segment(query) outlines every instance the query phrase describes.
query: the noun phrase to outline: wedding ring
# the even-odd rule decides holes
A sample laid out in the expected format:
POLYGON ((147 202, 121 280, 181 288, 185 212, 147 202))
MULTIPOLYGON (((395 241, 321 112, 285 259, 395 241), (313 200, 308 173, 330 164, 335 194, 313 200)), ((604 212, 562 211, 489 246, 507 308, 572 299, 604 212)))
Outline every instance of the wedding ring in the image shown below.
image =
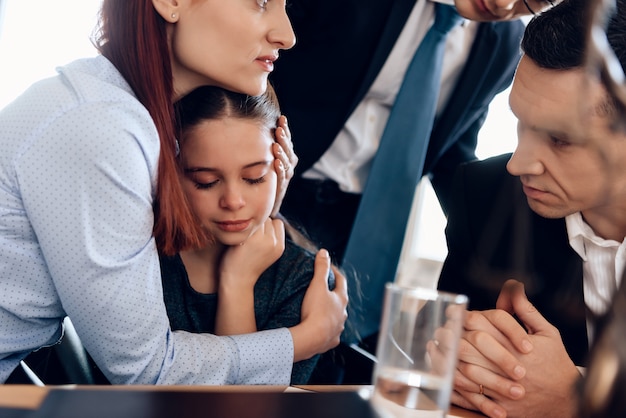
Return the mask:
POLYGON ((479 384, 479 393, 480 395, 484 395, 484 386, 481 384, 479 384))

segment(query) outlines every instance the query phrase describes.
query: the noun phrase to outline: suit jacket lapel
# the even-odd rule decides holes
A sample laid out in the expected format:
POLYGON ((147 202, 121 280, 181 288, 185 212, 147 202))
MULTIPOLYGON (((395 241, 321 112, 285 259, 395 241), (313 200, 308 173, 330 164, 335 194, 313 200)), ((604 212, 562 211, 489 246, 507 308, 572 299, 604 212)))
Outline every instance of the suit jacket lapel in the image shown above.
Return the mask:
POLYGON ((426 1, 424 0, 395 0, 393 5, 384 31, 376 48, 373 58, 359 90, 352 103, 349 112, 350 115, 369 90, 389 55, 403 28, 413 7, 417 1, 426 1))

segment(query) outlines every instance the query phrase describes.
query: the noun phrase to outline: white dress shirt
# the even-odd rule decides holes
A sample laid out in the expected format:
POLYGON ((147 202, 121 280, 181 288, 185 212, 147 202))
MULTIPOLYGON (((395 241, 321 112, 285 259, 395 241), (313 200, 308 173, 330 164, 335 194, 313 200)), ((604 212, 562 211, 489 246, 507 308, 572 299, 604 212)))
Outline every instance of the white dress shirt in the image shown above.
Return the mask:
MULTIPOLYGON (((354 193, 362 192, 392 106, 412 57, 434 20, 434 3, 430 1, 417 1, 397 41, 384 65, 369 91, 350 117, 332 145, 314 166, 304 174, 304 178, 331 179, 338 183, 343 191, 354 193)), ((453 28, 447 36, 437 114, 439 113, 447 102, 469 55, 477 31, 478 23, 465 20, 463 24, 453 28)))
MULTIPOLYGON (((583 220, 581 212, 566 216, 566 223, 570 246, 576 251, 583 261, 583 283, 585 304, 593 316, 602 315, 607 311, 611 304, 613 296, 619 287, 626 262, 626 238, 622 243, 612 240, 607 240, 597 236, 590 226, 583 220)), ((592 318, 587 317, 587 329, 589 344, 593 341, 594 331, 592 318)))

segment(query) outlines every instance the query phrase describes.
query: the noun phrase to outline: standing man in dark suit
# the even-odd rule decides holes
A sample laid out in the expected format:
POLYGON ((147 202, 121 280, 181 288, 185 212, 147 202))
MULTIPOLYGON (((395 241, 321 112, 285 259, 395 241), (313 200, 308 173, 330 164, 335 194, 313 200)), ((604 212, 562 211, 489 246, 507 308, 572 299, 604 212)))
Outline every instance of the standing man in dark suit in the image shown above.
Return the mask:
MULTIPOLYGON (((288 8, 298 43, 296 48, 282 55, 271 79, 280 99, 283 112, 288 117, 295 149, 299 162, 281 209, 287 218, 302 226, 315 243, 329 250, 333 259, 341 263, 360 202, 362 192, 391 108, 410 60, 433 21, 435 4, 429 0, 396 0, 374 1, 350 0, 293 0, 288 8)), ((509 85, 519 58, 519 46, 524 24, 518 20, 507 21, 529 12, 529 8, 539 11, 547 5, 543 0, 528 0, 528 7, 520 0, 510 0, 497 6, 493 0, 456 0, 456 6, 460 14, 468 19, 449 33, 444 58, 444 65, 434 127, 430 136, 422 172, 431 179, 443 207, 447 209, 452 175, 457 164, 473 159, 478 133, 493 97, 509 85)), ((369 287, 365 277, 368 273, 357 271, 356 275, 362 280, 361 289, 366 298, 382 301, 383 282, 369 287)), ((365 348, 374 351, 375 335, 362 335, 365 348)), ((358 296, 351 287, 351 302, 356 302, 358 296)), ((378 320, 370 327, 377 330, 378 320)), ((394 280, 392 271, 387 281, 394 280)), ((367 380, 372 375, 366 370, 367 380)))
MULTIPOLYGON (((461 166, 456 177, 446 231, 449 252, 439 282, 439 289, 468 294, 472 311, 467 315, 452 402, 481 411, 491 417, 545 416, 573 417, 577 406, 573 386, 581 378, 576 366, 585 366, 590 341, 594 341, 595 319, 607 311, 620 284, 626 261, 626 136, 623 106, 586 67, 586 44, 587 0, 566 0, 528 23, 522 44, 523 55, 517 70, 510 97, 511 108, 518 120, 518 145, 514 154, 461 166)), ((626 0, 616 0, 616 10, 607 28, 608 43, 616 57, 614 71, 626 69, 626 0)))

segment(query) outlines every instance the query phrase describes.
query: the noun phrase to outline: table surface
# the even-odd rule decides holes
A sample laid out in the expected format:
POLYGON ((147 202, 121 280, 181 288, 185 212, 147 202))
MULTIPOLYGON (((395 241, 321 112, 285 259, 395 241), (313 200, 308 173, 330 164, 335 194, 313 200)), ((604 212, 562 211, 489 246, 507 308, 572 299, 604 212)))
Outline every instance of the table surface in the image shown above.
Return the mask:
MULTIPOLYGON (((38 409, 50 389, 56 388, 98 390, 118 390, 169 391, 220 392, 255 391, 261 392, 274 391, 279 392, 304 390, 316 392, 358 391, 369 386, 337 385, 323 385, 318 386, 310 385, 290 387, 280 386, 144 386, 140 385, 128 386, 99 386, 93 385, 79 386, 75 385, 63 386, 8 385, 0 385, 0 407, 13 408, 38 409)), ((479 418, 485 416, 464 409, 452 406, 447 417, 472 418, 479 418)))

